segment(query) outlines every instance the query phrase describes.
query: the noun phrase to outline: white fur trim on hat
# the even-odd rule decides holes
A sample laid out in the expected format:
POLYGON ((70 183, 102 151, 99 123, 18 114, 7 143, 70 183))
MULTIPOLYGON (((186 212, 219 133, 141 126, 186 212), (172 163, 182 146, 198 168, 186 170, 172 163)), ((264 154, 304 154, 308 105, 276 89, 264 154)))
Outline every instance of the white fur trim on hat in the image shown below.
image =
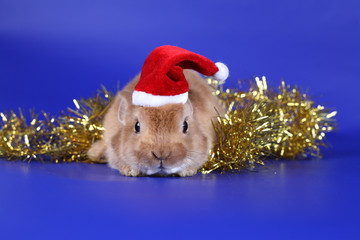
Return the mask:
POLYGON ((135 90, 132 95, 132 104, 147 107, 157 107, 168 104, 172 103, 173 104, 180 103, 185 104, 188 98, 188 92, 182 94, 171 96, 167 96, 153 95, 149 93, 138 91, 135 90))
POLYGON ((229 70, 226 65, 220 62, 216 62, 215 64, 218 68, 219 69, 218 72, 217 72, 212 76, 216 79, 220 81, 224 81, 228 78, 229 74, 229 70))

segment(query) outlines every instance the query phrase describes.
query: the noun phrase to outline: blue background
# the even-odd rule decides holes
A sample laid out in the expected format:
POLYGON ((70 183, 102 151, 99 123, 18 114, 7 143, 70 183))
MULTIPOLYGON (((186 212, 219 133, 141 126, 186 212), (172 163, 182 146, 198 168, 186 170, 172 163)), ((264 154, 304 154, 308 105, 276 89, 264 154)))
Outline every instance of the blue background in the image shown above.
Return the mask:
POLYGON ((33 238, 46 239, 118 237, 179 238, 215 238, 226 237, 256 239, 290 238, 295 239, 356 239, 359 235, 359 192, 360 102, 360 1, 187 1, 50 1, 0 0, 0 111, 20 108, 42 110, 55 114, 72 106, 72 98, 91 97, 101 84, 112 88, 119 80, 121 87, 140 71, 144 60, 154 47, 166 44, 176 45, 201 54, 215 61, 222 61, 228 65, 231 75, 228 85, 235 84, 238 78, 247 79, 257 75, 265 75, 273 85, 279 85, 282 78, 288 83, 298 85, 309 92, 317 102, 338 109, 339 129, 328 137, 332 147, 321 160, 289 161, 270 162, 256 172, 237 175, 197 175, 191 178, 126 178, 103 165, 67 164, 62 165, 0 161, 0 239, 33 238))

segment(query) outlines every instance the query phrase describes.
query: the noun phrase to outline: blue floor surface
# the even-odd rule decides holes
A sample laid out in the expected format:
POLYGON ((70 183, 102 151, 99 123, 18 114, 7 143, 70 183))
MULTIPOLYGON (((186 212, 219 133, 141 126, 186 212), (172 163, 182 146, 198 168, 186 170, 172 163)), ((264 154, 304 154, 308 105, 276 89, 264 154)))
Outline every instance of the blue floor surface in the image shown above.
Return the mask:
POLYGON ((0 161, 0 239, 102 239, 118 237, 120 239, 139 238, 201 239, 222 239, 226 237, 248 239, 358 239, 359 233, 360 192, 359 163, 359 139, 346 134, 334 133, 328 136, 334 147, 326 150, 323 159, 287 161, 267 161, 265 166, 253 172, 244 172, 240 174, 217 174, 201 175, 185 178, 171 177, 167 178, 151 177, 134 178, 121 176, 118 172, 103 165, 78 163, 64 164, 50 164, 0 161))

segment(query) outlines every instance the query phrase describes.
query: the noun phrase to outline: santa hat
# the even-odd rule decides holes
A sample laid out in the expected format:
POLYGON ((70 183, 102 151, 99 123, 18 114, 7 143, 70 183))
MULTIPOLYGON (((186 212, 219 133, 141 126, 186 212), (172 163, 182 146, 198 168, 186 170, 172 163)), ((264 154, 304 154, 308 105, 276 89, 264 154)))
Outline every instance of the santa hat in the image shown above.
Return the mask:
POLYGON ((215 63, 203 56, 178 47, 165 45, 157 48, 152 51, 145 61, 141 71, 141 75, 139 80, 132 95, 132 104, 149 107, 156 107, 171 103, 186 103, 188 96, 189 85, 183 73, 183 69, 192 69, 207 76, 211 76, 220 81, 225 81, 229 74, 229 71, 225 64, 219 62, 215 63))

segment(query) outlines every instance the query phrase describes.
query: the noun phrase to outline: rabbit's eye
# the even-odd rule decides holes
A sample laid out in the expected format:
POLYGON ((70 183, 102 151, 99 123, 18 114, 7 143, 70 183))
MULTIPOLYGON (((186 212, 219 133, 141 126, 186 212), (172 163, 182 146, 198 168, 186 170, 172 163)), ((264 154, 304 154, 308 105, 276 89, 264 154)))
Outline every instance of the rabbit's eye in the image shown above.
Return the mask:
POLYGON ((135 124, 135 132, 138 133, 140 132, 140 124, 138 120, 135 124))
POLYGON ((183 124, 183 133, 186 133, 188 129, 188 125, 187 121, 184 121, 183 124))

